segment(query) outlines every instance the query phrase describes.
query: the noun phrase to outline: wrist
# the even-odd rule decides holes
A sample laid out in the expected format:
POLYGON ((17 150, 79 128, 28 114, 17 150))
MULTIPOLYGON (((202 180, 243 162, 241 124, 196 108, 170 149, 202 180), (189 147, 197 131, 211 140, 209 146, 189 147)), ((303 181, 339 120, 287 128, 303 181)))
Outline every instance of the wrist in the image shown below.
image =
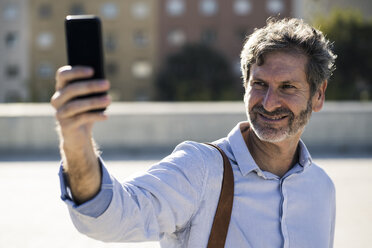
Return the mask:
POLYGON ((98 158, 91 141, 89 145, 83 146, 81 148, 77 148, 77 146, 71 147, 61 141, 61 146, 64 147, 61 151, 62 158, 64 171, 68 180, 69 185, 74 199, 76 203, 80 204, 92 198, 99 192, 101 183, 101 169, 98 158))

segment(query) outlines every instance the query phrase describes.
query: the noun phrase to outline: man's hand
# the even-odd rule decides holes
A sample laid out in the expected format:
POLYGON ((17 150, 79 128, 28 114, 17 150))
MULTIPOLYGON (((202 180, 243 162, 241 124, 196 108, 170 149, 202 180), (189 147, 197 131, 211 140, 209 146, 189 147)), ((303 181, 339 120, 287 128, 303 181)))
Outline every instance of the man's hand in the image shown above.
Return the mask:
POLYGON ((108 80, 88 80, 94 74, 92 69, 85 67, 75 67, 65 66, 58 69, 56 76, 56 91, 51 99, 51 104, 56 110, 56 116, 60 138, 60 148, 65 172, 67 172, 72 193, 76 202, 81 203, 90 199, 99 191, 101 180, 101 174, 94 145, 92 138, 92 132, 93 124, 98 121, 106 120, 107 116, 102 112, 89 112, 90 110, 107 108, 110 103, 110 99, 108 95, 78 99, 77 97, 100 92, 108 91, 110 87, 108 80), (69 82, 77 79, 82 81, 69 84, 69 82))

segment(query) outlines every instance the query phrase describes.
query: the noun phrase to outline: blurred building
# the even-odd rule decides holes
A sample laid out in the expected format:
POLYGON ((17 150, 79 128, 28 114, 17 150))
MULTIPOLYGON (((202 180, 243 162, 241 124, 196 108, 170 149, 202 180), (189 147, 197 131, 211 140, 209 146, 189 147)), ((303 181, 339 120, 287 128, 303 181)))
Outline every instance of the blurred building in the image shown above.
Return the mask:
POLYGON ((168 55, 177 51, 186 43, 203 43, 213 46, 225 56, 239 76, 239 55, 244 37, 256 27, 264 26, 266 18, 280 13, 280 17, 291 16, 293 12, 293 0, 232 0, 228 1, 218 0, 69 0, 58 1, 37 0, 0 0, 1 21, 0 36, 3 42, 0 43, 0 102, 11 101, 48 101, 53 93, 55 72, 57 68, 67 63, 64 30, 64 19, 67 14, 94 14, 101 17, 103 28, 106 74, 112 85, 111 95, 116 100, 134 101, 154 99, 154 84, 157 73, 168 55))
POLYGON ((29 95, 28 64, 29 66, 29 43, 28 36, 29 32, 28 23, 28 0, 0 0, 0 19, 1 23, 0 28, 0 97, 0 102, 8 102, 23 101, 28 99, 29 95))
POLYGON ((280 12, 280 17, 289 17, 292 11, 292 0, 268 0, 264 1, 244 0, 231 0, 227 1, 221 0, 160 0, 159 27, 160 32, 159 40, 159 58, 160 65, 171 54, 175 52, 186 43, 203 43, 212 46, 221 52, 228 60, 237 74, 241 77, 239 56, 245 36, 252 32, 254 28, 264 26, 266 19, 270 16, 277 16, 280 12))
POLYGON ((329 14, 333 8, 346 9, 351 9, 360 11, 364 17, 368 18, 372 18, 372 0, 294 0, 294 16, 305 19, 307 21, 311 22, 316 18, 320 16, 325 16, 329 14))
POLYGON ((68 0, 60 1, 30 0, 31 50, 31 73, 30 77, 33 87, 32 95, 34 99, 48 100, 53 92, 55 69, 67 63, 64 32, 64 20, 66 15, 73 14, 94 14, 100 16, 102 21, 106 69, 106 73, 112 84, 111 94, 115 100, 146 100, 152 98, 152 83, 154 79, 154 68, 156 53, 156 0, 127 1, 113 0, 108 1, 96 0, 68 0))
POLYGON ((58 1, 38 0, 0 0, 0 102, 31 101, 48 101, 54 90, 54 76, 57 68, 67 63, 64 32, 64 19, 67 14, 95 14, 102 18, 103 27, 106 73, 112 84, 111 94, 115 100, 137 101, 142 100, 152 100, 154 96, 154 84, 157 74, 168 55, 178 51, 185 43, 205 43, 219 50, 228 60, 239 76, 239 55, 245 35, 252 32, 254 28, 263 26, 267 17, 280 14, 280 17, 295 16, 311 22, 317 15, 327 15, 333 7, 359 9, 367 18, 372 16, 372 1, 360 0, 234 0, 227 1, 219 0, 71 0, 58 1))

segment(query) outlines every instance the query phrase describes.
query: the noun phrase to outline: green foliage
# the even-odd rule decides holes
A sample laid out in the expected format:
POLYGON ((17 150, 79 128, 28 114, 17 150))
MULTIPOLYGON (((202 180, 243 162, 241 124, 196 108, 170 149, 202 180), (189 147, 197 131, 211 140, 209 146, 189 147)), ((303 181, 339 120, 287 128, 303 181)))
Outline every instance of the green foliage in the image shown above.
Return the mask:
POLYGON ((158 78, 156 83, 157 95, 158 100, 169 101, 200 101, 223 100, 240 100, 243 94, 241 80, 234 76, 228 62, 221 54, 209 47, 201 44, 190 44, 183 47, 179 52, 168 57, 164 67, 158 78))
POLYGON ((353 10, 342 10, 338 9, 332 11, 331 15, 326 18, 324 17, 318 18, 314 25, 326 34, 327 38, 334 42, 334 52, 339 56, 336 60, 336 71, 330 81, 327 91, 327 99, 336 100, 366 100, 371 99, 372 95, 372 20, 365 20, 360 12, 353 10))

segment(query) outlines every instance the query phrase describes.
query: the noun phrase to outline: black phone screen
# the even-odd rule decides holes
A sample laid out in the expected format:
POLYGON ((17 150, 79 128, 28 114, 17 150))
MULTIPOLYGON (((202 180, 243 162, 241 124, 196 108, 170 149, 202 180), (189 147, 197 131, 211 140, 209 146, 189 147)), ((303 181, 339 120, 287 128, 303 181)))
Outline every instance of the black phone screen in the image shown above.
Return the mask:
POLYGON ((95 16, 85 15, 81 15, 77 16, 67 16, 65 22, 66 34, 67 50, 68 64, 72 66, 91 66, 94 70, 94 74, 92 78, 97 79, 102 79, 105 77, 104 72, 104 62, 103 55, 101 27, 101 23, 99 18, 95 16))
MULTIPOLYGON (((67 16, 65 22, 66 41, 68 64, 71 66, 88 66, 93 68, 94 72, 93 76, 89 79, 105 79, 104 70, 104 59, 102 43, 102 38, 101 23, 98 17, 91 15, 78 15, 76 16, 67 16)), ((95 93, 78 97, 76 99, 100 96, 107 94, 107 92, 98 92, 100 93, 95 93)), ((92 110, 91 112, 103 111, 106 109, 98 109, 96 110, 92 110)), ((78 82, 82 80, 72 80, 70 83, 78 82)))

